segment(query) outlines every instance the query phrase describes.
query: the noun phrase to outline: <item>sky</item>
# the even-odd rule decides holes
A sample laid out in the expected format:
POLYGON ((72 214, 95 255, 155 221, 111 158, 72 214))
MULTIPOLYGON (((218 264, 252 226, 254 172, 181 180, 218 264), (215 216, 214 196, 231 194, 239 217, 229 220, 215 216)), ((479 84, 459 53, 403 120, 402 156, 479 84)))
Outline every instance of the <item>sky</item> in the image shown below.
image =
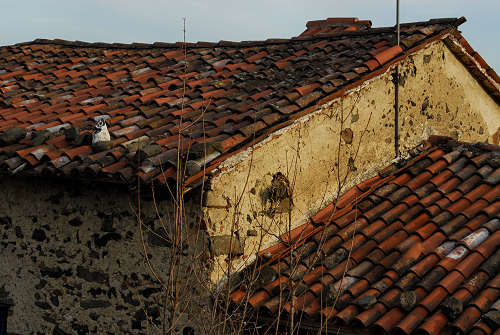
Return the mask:
MULTIPOLYGON (((191 42, 228 40, 232 41, 249 40, 260 40, 270 38, 289 38, 303 32, 306 21, 336 17, 355 17, 372 20, 374 26, 392 26, 395 22, 396 0, 210 0, 0 0, 0 46, 29 41, 38 38, 76 40, 92 42, 174 42, 183 40, 183 18, 186 18, 186 40, 191 42)), ((472 46, 496 71, 500 73, 500 47, 499 38, 500 0, 401 0, 401 22, 419 21, 442 17, 465 17, 469 20, 459 28, 472 46)))

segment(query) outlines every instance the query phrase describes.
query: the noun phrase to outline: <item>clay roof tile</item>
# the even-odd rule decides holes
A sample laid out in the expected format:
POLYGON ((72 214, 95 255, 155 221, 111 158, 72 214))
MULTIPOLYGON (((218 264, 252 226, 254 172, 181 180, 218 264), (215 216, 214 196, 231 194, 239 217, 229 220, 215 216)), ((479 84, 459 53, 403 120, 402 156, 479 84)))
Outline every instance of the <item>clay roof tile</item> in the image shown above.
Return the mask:
MULTIPOLYGON (((474 325, 500 295, 499 251, 500 223, 496 218, 500 212, 495 195, 498 184, 487 183, 488 174, 482 177, 475 172, 482 168, 478 158, 489 151, 477 147, 468 151, 462 149, 460 158, 455 154, 454 145, 462 145, 439 140, 440 146, 430 140, 429 161, 413 164, 411 159, 393 176, 371 188, 374 182, 367 181, 345 193, 346 203, 334 212, 334 203, 328 205, 313 218, 313 234, 293 234, 295 243, 306 243, 314 255, 314 248, 323 250, 325 257, 307 258, 310 268, 300 265, 300 275, 295 280, 301 279, 305 291, 309 290, 310 294, 304 294, 297 306, 313 317, 319 313, 325 285, 333 285, 339 292, 334 319, 353 326, 357 322, 365 327, 379 327, 388 332, 397 331, 412 335, 421 331, 438 334, 456 329, 466 331, 483 328, 474 325), (464 178, 464 169, 473 169, 465 174, 479 176, 466 193, 447 186, 440 192, 432 192, 436 187, 429 174, 447 172, 448 180, 464 178), (418 202, 414 199, 409 202, 403 201, 414 196, 412 190, 425 196, 418 202), (315 243, 307 244, 310 238, 315 243)), ((287 248, 286 244, 280 244, 281 252, 287 248)), ((320 311, 324 315, 328 310, 324 308, 320 311)), ((287 277, 281 277, 284 283, 287 277)))

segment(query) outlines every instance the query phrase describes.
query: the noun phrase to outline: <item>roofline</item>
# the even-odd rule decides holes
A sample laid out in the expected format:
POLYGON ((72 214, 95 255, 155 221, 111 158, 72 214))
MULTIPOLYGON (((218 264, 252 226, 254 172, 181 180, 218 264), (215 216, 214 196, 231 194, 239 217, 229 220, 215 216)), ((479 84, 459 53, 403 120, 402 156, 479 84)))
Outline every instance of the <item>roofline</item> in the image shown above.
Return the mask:
MULTIPOLYGON (((314 36, 310 36, 286 38, 272 38, 260 41, 230 41, 208 42, 200 41, 195 43, 187 42, 179 42, 171 43, 165 42, 143 43, 117 43, 95 42, 71 41, 60 39, 45 39, 41 38, 31 41, 18 43, 11 45, 0 46, 0 48, 14 46, 37 45, 56 45, 83 48, 110 49, 178 49, 186 47, 189 49, 233 47, 251 47, 268 45, 273 44, 284 44, 297 41, 312 41, 326 39, 331 39, 335 40, 360 36, 367 36, 386 32, 391 33, 395 32, 396 26, 372 28, 370 30, 352 31, 344 31, 335 33, 319 34, 314 36)), ((418 24, 452 24, 455 28, 467 21, 464 16, 459 18, 445 18, 431 19, 427 21, 410 22, 399 25, 402 27, 418 24)))

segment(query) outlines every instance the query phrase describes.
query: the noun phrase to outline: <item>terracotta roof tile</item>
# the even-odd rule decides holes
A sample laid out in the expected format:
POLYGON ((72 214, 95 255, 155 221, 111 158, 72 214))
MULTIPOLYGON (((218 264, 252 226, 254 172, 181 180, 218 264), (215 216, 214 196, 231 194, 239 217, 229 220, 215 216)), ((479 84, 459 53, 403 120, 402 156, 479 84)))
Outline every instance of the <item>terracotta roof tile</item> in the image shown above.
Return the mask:
MULTIPOLYGON (((183 43, 125 44, 97 44, 78 42, 40 40, 11 46, 0 47, 0 68, 6 69, 0 75, 0 133, 14 126, 36 129, 50 129, 56 133, 60 126, 86 128, 96 115, 111 116, 108 120, 113 146, 144 136, 148 136, 148 143, 164 143, 163 139, 180 134, 197 143, 205 136, 219 142, 223 156, 207 168, 212 168, 254 140, 254 135, 264 136, 284 126, 289 122, 314 110, 320 105, 344 94, 347 86, 353 87, 376 75, 375 70, 389 66, 399 58, 436 39, 443 39, 456 29, 465 19, 452 19, 404 24, 400 27, 404 43, 400 47, 394 46, 394 28, 372 28, 369 21, 333 18, 308 23, 306 31, 298 37, 287 40, 271 40, 252 42, 230 42, 186 44, 185 51, 183 43), (305 75, 301 74, 305 65, 312 70, 305 75), (188 62, 188 70, 184 72, 184 57, 188 62)), ((33 174, 43 171, 49 175, 62 176, 74 166, 75 159, 87 160, 94 152, 74 141, 62 141, 47 144, 54 147, 47 151, 54 162, 48 170, 42 157, 41 161, 33 155, 20 156, 14 151, 2 156, 0 163, 6 173, 33 174), (62 158, 56 157, 54 149, 60 149, 63 153, 62 158), (29 163, 17 165, 18 158, 29 163)), ((149 167, 135 166, 127 155, 122 155, 113 163, 126 162, 117 165, 127 175, 133 176, 149 167)), ((155 165, 145 178, 153 175, 162 176, 161 172, 172 167, 155 165)), ((204 172, 186 179, 190 182, 200 181, 204 172)), ((434 175, 441 167, 442 163, 437 163, 428 170, 434 175)), ((494 172, 489 179, 494 185, 498 173, 494 172)), ((409 176, 393 181, 407 183, 409 176)), ((167 179, 158 176, 156 181, 160 184, 167 179)), ((473 164, 486 164, 484 159, 479 159, 473 164)), ((100 178, 115 178, 105 172, 100 178)), ((385 220, 391 221, 398 214, 394 213, 385 220)), ((94 170, 99 162, 88 163, 94 170)), ((479 56, 475 56, 476 61, 484 65, 479 56)), ((169 149, 166 143, 161 145, 163 150, 169 149)), ((468 174, 467 169, 460 177, 465 178, 468 174)), ((189 140, 184 147, 179 149, 187 150, 189 140)))
MULTIPOLYGON (((330 204, 313 217, 313 222, 300 228, 293 233, 295 243, 308 244, 307 252, 313 254, 319 247, 325 255, 308 259, 308 267, 300 264, 293 283, 285 276, 278 276, 280 284, 300 285, 301 289, 296 300, 296 314, 303 312, 307 320, 316 320, 327 313, 334 324, 340 323, 344 326, 381 328, 388 333, 395 332, 414 334, 421 332, 431 335, 451 333, 457 329, 463 332, 488 330, 489 324, 484 318, 500 297, 500 221, 498 217, 500 210, 496 196, 499 183, 486 183, 491 173, 483 176, 465 193, 447 187, 444 192, 432 192, 417 202, 413 200, 412 214, 405 200, 413 190, 434 189, 434 180, 429 176, 448 171, 448 180, 454 179, 468 169, 467 175, 475 174, 482 164, 490 164, 495 167, 499 164, 490 158, 499 156, 500 147, 489 146, 489 149, 444 138, 434 137, 419 147, 436 148, 427 157, 429 161, 410 159, 380 184, 369 182, 354 187, 342 196, 342 209, 335 209, 334 203, 330 204), (339 297, 333 300, 322 300, 329 289, 339 297), (296 234, 304 227, 311 227, 309 234, 296 234), (457 147, 461 147, 460 152, 453 151, 457 147), (361 194, 360 188, 367 191, 361 194)), ((246 299, 257 300, 265 294, 245 287, 247 294, 243 299, 240 293, 234 293, 233 303, 239 304, 246 299)), ((270 264, 289 266, 288 261, 278 255, 270 264)), ((278 250, 268 249, 271 253, 286 250, 288 244, 282 244, 278 250)), ((271 301, 273 297, 265 297, 271 301)))

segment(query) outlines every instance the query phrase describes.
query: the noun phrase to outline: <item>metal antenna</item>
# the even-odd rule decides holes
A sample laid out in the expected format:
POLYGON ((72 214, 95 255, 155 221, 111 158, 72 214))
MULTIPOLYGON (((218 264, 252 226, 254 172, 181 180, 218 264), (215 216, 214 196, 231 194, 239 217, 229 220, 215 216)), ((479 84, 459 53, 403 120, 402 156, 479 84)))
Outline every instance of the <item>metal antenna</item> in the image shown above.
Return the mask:
POLYGON ((400 43, 400 0, 397 0, 396 16, 397 34, 397 44, 399 47, 400 43))
MULTIPOLYGON (((395 72, 393 80, 395 85, 395 103, 394 107, 395 111, 395 120, 394 118, 395 126, 394 142, 395 146, 395 159, 399 158, 400 154, 399 147, 399 65, 396 65, 395 72)), ((400 2, 401 1, 397 0, 396 13, 396 21, 397 41, 397 45, 400 46, 400 2)))

